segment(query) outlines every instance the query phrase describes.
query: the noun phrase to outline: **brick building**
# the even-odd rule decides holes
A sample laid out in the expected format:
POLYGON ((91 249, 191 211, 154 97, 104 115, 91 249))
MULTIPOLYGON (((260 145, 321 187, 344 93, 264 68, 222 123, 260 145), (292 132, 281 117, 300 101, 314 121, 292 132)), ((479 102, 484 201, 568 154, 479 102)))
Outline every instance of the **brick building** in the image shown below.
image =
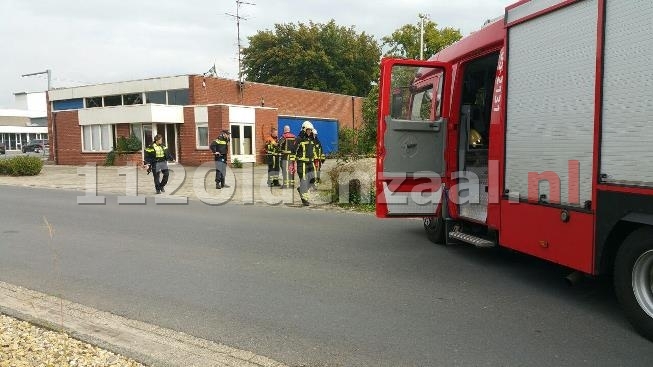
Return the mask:
POLYGON ((161 134, 177 161, 185 165, 198 165, 213 159, 209 149, 210 142, 225 128, 232 132, 230 152, 231 159, 237 158, 242 162, 262 162, 263 143, 273 127, 281 129, 283 124, 290 124, 296 134, 302 121, 311 120, 318 130, 321 141, 331 150, 337 149, 337 134, 340 127, 359 127, 362 122, 362 97, 357 97, 249 82, 240 83, 233 80, 197 75, 184 75, 48 90, 48 130, 50 142, 50 159, 58 164, 79 165, 92 162, 102 165, 119 137, 134 134, 146 145, 151 143, 154 135, 161 134))

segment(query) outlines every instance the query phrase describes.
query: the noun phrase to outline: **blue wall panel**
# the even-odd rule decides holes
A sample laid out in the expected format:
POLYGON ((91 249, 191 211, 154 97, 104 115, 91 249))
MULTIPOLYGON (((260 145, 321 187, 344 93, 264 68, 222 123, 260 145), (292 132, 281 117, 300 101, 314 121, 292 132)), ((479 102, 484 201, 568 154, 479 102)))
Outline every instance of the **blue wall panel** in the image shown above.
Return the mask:
POLYGON ((83 99, 79 98, 80 99, 73 99, 61 100, 53 101, 53 111, 81 109, 83 108, 83 99))
POLYGON ((286 125, 290 126, 290 129, 293 134, 298 135, 301 130, 301 126, 304 121, 310 121, 318 132, 318 137, 323 147, 325 154, 329 154, 338 150, 338 125, 337 120, 329 119, 303 118, 299 117, 278 116, 278 127, 279 135, 283 134, 283 127, 286 125))

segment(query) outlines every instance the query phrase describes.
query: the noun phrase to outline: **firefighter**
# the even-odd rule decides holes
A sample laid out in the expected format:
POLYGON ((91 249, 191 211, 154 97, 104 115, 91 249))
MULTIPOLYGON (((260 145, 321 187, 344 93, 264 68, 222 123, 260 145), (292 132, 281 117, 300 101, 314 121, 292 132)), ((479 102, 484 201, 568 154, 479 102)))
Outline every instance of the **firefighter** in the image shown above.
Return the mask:
POLYGON ((278 136, 277 129, 273 128, 269 137, 266 138, 264 150, 265 150, 266 161, 268 165, 268 178, 267 183, 269 187, 276 186, 282 186, 279 182, 279 161, 280 155, 277 142, 278 136))
POLYGON ((173 158, 169 152, 167 147, 162 143, 163 139, 162 135, 158 134, 154 136, 154 141, 152 144, 145 148, 145 153, 144 155, 146 167, 148 172, 152 171, 156 194, 159 194, 166 191, 164 188, 168 181, 169 171, 167 162, 173 160, 173 158))
POLYGON ((314 179, 314 167, 315 151, 316 149, 313 132, 313 127, 312 123, 308 122, 303 125, 304 137, 298 140, 297 147, 295 152, 297 165, 297 172, 300 182, 298 190, 303 205, 306 206, 310 205, 308 198, 308 192, 309 186, 314 179))
POLYGON ((294 186, 294 173, 295 157, 294 152, 296 148, 296 137, 290 130, 290 126, 285 125, 283 129, 283 133, 278 142, 278 146, 280 153, 280 163, 282 175, 282 184, 281 188, 283 189, 294 186))
POLYGON ((221 133, 210 145, 210 149, 214 155, 216 170, 215 183, 216 181, 216 189, 229 188, 230 186, 225 184, 225 179, 227 164, 227 160, 228 148, 230 140, 230 131, 225 129, 221 133))
POLYGON ((314 162, 315 168, 315 183, 319 184, 321 181, 320 175, 322 166, 325 161, 326 156, 324 152, 323 147, 318 137, 318 130, 313 128, 313 134, 316 147, 315 158, 314 162))

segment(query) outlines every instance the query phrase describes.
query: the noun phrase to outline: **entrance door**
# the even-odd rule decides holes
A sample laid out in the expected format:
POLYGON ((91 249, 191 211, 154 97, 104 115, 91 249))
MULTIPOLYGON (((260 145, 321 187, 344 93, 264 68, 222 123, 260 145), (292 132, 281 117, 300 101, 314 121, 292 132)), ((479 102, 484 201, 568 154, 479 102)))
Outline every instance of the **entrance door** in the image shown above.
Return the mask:
POLYGON ((232 123, 230 127, 231 135, 231 160, 237 159, 242 162, 252 163, 256 163, 256 150, 254 137, 255 135, 255 129, 254 124, 236 123, 232 123))
POLYGON ((176 160, 177 154, 176 124, 155 124, 147 123, 145 124, 132 124, 131 128, 131 132, 135 135, 140 138, 143 143, 143 149, 151 144, 152 144, 154 136, 158 134, 163 135, 163 143, 167 146, 169 151, 176 160))
POLYGON ((444 152, 447 134, 448 103, 442 103, 448 99, 447 92, 450 78, 449 65, 439 62, 430 62, 400 59, 383 59, 380 88, 378 144, 379 148, 377 163, 377 217, 400 216, 433 216, 437 214, 442 194, 442 178, 445 173, 445 157, 444 152))

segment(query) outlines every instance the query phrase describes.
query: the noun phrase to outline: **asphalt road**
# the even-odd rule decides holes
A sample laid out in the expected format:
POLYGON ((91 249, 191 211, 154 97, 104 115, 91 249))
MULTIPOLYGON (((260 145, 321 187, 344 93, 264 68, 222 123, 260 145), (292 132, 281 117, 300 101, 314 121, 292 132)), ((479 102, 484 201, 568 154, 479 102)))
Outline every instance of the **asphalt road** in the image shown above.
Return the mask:
POLYGON ((653 343, 638 336, 624 319, 606 282, 588 281, 571 288, 562 281, 566 271, 548 263, 507 251, 481 250, 466 246, 444 247, 433 245, 426 239, 419 220, 380 220, 370 215, 313 209, 232 204, 213 206, 192 200, 188 205, 156 205, 148 198, 148 205, 117 205, 116 197, 107 196, 107 205, 77 205, 76 192, 0 186, 0 279, 126 317, 166 327, 264 355, 297 366, 650 366, 653 360, 653 343))

